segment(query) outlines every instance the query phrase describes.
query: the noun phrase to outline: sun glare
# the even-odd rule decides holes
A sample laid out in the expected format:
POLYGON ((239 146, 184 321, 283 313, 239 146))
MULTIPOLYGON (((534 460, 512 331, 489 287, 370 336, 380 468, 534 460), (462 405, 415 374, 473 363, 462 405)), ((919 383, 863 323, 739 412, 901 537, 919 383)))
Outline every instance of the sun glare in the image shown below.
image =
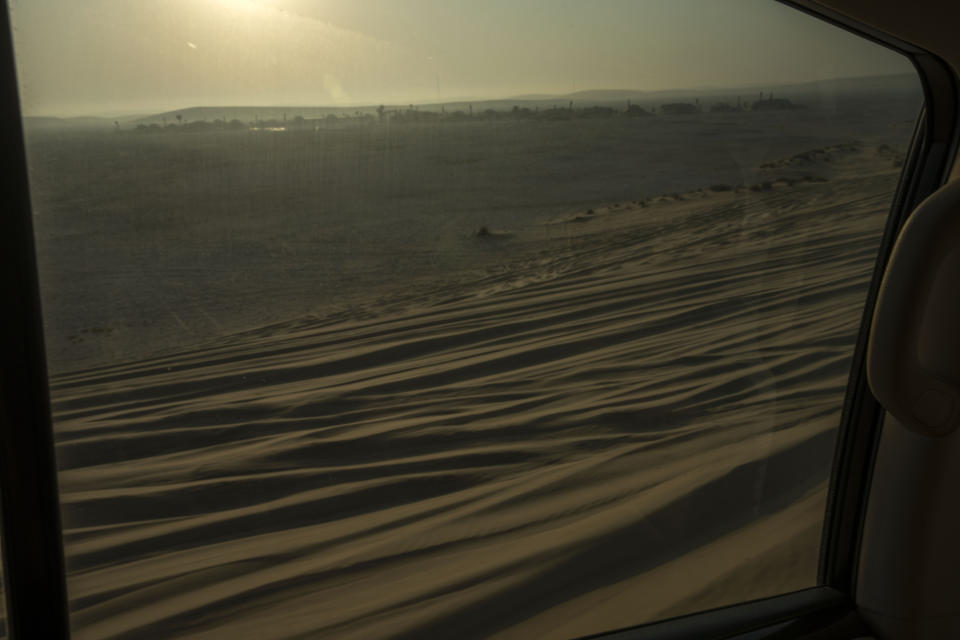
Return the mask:
POLYGON ((250 12, 264 9, 263 3, 256 0, 216 0, 216 4, 217 4, 224 8, 235 11, 245 11, 250 12))

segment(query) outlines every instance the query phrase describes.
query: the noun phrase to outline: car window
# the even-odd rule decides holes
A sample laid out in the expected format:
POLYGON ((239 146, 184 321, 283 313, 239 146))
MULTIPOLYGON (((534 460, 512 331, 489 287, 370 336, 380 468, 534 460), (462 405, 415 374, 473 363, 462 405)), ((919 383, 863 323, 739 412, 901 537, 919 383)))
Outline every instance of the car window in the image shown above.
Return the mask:
POLYGON ((778 3, 758 0, 525 1, 142 0, 12 2, 55 427, 72 627, 77 638, 513 638, 574 638, 815 586, 827 487, 852 356, 874 261, 923 96, 916 74, 902 56, 778 3))

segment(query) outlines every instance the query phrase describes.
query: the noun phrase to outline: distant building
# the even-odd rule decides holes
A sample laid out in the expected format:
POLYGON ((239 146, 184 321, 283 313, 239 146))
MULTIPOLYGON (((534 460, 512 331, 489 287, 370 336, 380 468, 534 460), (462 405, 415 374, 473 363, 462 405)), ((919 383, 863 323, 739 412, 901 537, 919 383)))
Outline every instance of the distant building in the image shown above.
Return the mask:
POLYGON ((669 103, 661 106, 661 112, 665 115, 694 114, 699 113, 700 109, 698 105, 689 103, 669 103))
POLYGON ((772 92, 768 99, 764 100, 761 93, 761 99, 753 103, 752 108, 754 110, 769 110, 773 111, 780 110, 790 110, 798 107, 788 99, 774 99, 772 92))
POLYGON ((578 114, 580 117, 591 118, 602 118, 615 116, 616 112, 613 108, 597 106, 582 108, 578 114))
POLYGON ((641 117, 654 115, 650 112, 636 104, 629 104, 624 114, 625 116, 632 117, 641 117))
POLYGON ((733 106, 726 102, 719 102, 710 107, 710 111, 716 113, 727 113, 743 111, 740 105, 733 106))

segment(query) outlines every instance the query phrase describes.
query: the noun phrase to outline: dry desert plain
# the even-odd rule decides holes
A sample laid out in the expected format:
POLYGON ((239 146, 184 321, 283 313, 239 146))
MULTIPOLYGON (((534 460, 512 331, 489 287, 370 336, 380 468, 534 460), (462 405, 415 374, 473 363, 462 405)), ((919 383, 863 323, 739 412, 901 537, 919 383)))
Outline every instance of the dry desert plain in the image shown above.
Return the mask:
POLYGON ((137 134, 35 133, 31 150, 73 625, 76 638, 572 638, 813 585, 834 442, 862 307, 911 125, 905 118, 867 121, 859 138, 813 114, 759 114, 587 124, 576 134, 528 123, 468 124, 446 130, 247 132, 144 138, 137 134), (80 147, 95 156, 80 177, 63 170, 80 147))

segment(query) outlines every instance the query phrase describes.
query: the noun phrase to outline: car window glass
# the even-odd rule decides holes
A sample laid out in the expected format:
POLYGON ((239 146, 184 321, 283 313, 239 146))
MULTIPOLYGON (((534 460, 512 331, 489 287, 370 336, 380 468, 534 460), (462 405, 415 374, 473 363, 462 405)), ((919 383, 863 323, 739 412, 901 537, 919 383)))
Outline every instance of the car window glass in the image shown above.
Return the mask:
POLYGON ((815 586, 826 490, 856 336, 880 240, 922 99, 918 78, 905 57, 773 1, 519 1, 141 0, 12 2, 56 437, 72 625, 78 638, 495 637, 573 638, 815 586))

